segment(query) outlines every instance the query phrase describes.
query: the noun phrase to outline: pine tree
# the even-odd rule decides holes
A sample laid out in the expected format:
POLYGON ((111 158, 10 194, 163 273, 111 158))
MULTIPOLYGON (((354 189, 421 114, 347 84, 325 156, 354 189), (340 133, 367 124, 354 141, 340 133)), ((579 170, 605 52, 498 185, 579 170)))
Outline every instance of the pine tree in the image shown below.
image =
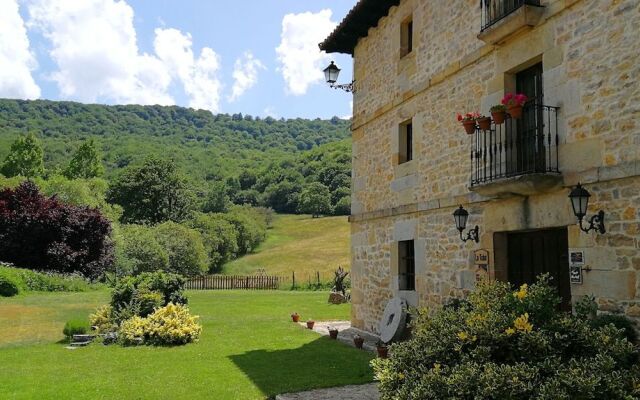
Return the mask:
POLYGON ((89 140, 80 146, 74 155, 64 173, 67 178, 72 179, 82 178, 87 179, 101 176, 105 171, 101 162, 100 157, 93 140, 89 140))

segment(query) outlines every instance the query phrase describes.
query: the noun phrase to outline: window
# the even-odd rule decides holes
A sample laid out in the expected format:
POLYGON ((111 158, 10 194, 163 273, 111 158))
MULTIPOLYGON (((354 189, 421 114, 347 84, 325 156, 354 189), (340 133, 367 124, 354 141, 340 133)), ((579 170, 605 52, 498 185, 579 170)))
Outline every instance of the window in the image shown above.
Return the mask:
POLYGON ((412 121, 410 120, 401 124, 399 130, 399 164, 400 164, 413 160, 413 132, 412 121))
POLYGON ((409 54, 413 51, 413 24, 412 17, 410 17, 402 23, 401 28, 401 58, 409 54))
POLYGON ((399 274, 399 289, 407 291, 415 291, 415 253, 414 240, 407 240, 398 242, 398 258, 399 266, 398 270, 399 274))

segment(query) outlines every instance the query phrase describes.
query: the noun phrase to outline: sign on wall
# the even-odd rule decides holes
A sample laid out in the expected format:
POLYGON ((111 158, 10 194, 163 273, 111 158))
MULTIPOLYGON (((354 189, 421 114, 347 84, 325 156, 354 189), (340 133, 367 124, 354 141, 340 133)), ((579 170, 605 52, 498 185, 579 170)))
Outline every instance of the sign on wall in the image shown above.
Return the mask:
POLYGON ((583 284, 583 268, 585 261, 584 252, 579 250, 569 250, 569 262, 570 282, 573 284, 583 284))
POLYGON ((475 251, 474 252, 474 257, 476 270, 475 271, 476 281, 478 282, 483 280, 488 277, 489 265, 489 254, 488 250, 484 249, 480 249, 475 251))

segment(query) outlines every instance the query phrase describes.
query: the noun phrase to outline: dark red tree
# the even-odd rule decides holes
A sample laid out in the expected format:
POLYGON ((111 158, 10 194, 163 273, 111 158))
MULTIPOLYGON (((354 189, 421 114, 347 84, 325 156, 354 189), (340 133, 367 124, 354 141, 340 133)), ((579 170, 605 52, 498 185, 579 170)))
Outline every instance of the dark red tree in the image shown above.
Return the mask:
POLYGON ((62 203, 55 197, 44 197, 33 182, 25 182, 15 189, 5 189, 0 192, 0 261, 9 262, 19 267, 40 270, 48 270, 67 273, 78 272, 94 280, 113 265, 113 244, 111 238, 111 223, 96 209, 75 206, 62 203))

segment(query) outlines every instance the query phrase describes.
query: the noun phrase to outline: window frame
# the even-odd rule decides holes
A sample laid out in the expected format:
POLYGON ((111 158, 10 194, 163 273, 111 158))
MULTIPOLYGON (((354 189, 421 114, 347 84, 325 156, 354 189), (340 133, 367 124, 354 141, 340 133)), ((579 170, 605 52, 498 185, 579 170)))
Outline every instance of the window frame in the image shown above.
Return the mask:
POLYGON ((414 37, 413 15, 411 15, 404 20, 401 24, 400 35, 400 59, 408 55, 413 53, 414 37))
POLYGON ((399 125, 398 155, 398 165, 403 164, 412 161, 414 158, 414 140, 413 119, 410 119, 403 122, 399 125))
POLYGON ((398 283, 400 291, 415 291, 416 284, 415 241, 416 240, 413 239, 409 240, 398 241, 398 283))

